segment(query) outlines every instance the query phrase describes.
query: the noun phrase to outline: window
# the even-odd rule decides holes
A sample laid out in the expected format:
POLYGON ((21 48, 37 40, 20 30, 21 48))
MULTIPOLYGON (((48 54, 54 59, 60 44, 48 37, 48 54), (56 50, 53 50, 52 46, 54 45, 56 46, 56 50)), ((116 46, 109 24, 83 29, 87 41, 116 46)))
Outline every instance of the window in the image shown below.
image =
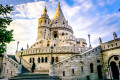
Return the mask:
POLYGON ((33 57, 33 62, 34 64, 34 60, 35 60, 33 57))
POLYGON ((93 73, 93 63, 90 63, 90 72, 93 73))
POLYGON ((32 59, 30 57, 29 62, 30 63, 32 63, 32 59))
POLYGON ((8 72, 9 68, 8 70, 7 68, 7 74, 8 72))
POLYGON ((100 60, 97 60, 97 63, 100 63, 100 60))
POLYGON ((83 71, 83 66, 81 66, 81 71, 83 71))
POLYGON ((45 19, 45 24, 47 22, 45 19))
POLYGON ((56 58, 56 62, 58 62, 59 61, 57 56, 56 58))
POLYGON ((58 36, 56 32, 54 35, 54 38, 57 38, 58 36))
POLYGON ((38 59, 38 63, 40 63, 40 56, 38 59))
POLYGON ((44 62, 44 58, 42 56, 41 62, 43 63, 44 62))
POLYGON ((62 36, 64 36, 64 33, 62 33, 62 36))
POLYGON ((72 69, 72 74, 74 74, 74 69, 72 69))
POLYGON ((52 57, 52 61, 54 64, 54 57, 52 57))
POLYGON ((45 63, 47 63, 47 57, 45 57, 45 63))
POLYGON ((65 76, 65 71, 63 71, 63 76, 65 76))

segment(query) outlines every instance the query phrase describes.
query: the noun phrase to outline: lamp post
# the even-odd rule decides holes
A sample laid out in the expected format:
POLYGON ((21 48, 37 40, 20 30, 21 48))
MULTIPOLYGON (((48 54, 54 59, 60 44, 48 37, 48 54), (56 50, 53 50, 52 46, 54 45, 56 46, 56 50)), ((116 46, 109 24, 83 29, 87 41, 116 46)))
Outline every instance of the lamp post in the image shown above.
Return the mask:
POLYGON ((20 63, 21 65, 21 60, 23 51, 23 47, 22 46, 21 52, 20 63))
POLYGON ((89 47, 91 47, 90 38, 90 34, 88 34, 89 42, 89 47))
POLYGON ((19 40, 17 43, 17 48, 16 52, 18 52, 18 50, 19 40))
POLYGON ((53 46, 51 46, 51 66, 53 64, 52 57, 53 50, 53 46))
POLYGON ((51 60, 50 64, 49 73, 50 76, 54 76, 54 65, 52 64, 54 64, 52 60, 53 47, 52 45, 51 47, 51 60))

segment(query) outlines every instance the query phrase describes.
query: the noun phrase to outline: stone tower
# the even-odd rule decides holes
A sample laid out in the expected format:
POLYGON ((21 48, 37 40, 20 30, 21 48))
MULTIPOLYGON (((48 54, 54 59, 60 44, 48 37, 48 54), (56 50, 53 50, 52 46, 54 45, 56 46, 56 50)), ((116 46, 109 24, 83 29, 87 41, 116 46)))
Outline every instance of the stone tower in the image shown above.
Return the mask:
POLYGON ((44 12, 38 20, 38 30, 37 41, 43 40, 47 39, 45 38, 50 35, 50 21, 49 16, 48 16, 46 7, 45 6, 44 12))

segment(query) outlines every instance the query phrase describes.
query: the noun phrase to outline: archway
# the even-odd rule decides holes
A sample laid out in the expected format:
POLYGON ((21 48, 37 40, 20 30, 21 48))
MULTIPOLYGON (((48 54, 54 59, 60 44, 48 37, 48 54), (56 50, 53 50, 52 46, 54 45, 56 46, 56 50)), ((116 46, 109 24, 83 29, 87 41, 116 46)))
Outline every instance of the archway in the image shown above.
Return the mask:
POLYGON ((119 71, 117 66, 115 62, 113 60, 110 64, 112 73, 113 79, 119 79, 119 71))
POLYGON ((94 70, 93 69, 93 63, 90 63, 90 71, 92 74, 94 70))
POLYGON ((98 65, 97 68, 98 74, 98 78, 100 79, 104 78, 102 76, 102 70, 101 65, 98 65))

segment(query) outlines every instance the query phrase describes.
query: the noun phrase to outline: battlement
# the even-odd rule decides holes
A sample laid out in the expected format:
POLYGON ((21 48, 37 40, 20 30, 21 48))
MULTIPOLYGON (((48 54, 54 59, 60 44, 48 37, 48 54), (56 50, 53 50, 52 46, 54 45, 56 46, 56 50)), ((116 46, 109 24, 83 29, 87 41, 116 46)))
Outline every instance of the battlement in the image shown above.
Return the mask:
POLYGON ((113 40, 103 43, 101 43, 101 46, 103 51, 112 49, 117 48, 119 48, 120 46, 120 38, 116 38, 118 39, 113 40))

